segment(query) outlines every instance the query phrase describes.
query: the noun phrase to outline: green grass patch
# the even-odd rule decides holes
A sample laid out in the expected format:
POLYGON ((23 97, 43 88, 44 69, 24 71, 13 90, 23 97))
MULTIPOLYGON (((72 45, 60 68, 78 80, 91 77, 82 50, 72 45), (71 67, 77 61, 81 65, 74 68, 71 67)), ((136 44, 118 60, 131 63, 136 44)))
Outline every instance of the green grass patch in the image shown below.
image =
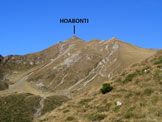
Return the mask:
POLYGON ((130 112, 136 109, 136 106, 132 106, 134 107, 130 107, 128 110, 128 112, 130 112))
POLYGON ((97 108, 96 106, 97 112, 102 112, 109 111, 111 106, 111 103, 110 103, 106 104, 107 105, 100 107, 102 106, 97 106, 97 108))
POLYGON ((133 97, 132 93, 129 93, 125 95, 125 99, 126 97, 127 99, 131 97, 132 95, 133 97))
POLYGON ((75 119, 73 117, 69 116, 66 118, 66 121, 73 121, 75 119))
POLYGON ((127 75, 123 82, 123 83, 127 83, 132 81, 134 77, 135 78, 137 75, 137 73, 134 73, 127 75))
POLYGON ((120 77, 116 79, 115 82, 121 82, 121 78, 120 77))
POLYGON ((162 71, 158 69, 158 70, 155 71, 153 75, 153 79, 158 82, 162 81, 162 71))
POLYGON ((106 116, 107 115, 101 114, 91 114, 87 116, 89 120, 94 121, 99 121, 103 120, 106 116))
POLYGON ((117 112, 118 112, 120 108, 120 106, 115 106, 114 110, 112 111, 117 112))
POLYGON ((90 98, 86 99, 84 99, 79 102, 79 104, 84 105, 90 102, 91 101, 93 100, 90 98))
POLYGON ((153 90, 149 88, 148 88, 144 90, 144 94, 148 96, 150 96, 153 92, 153 90))
POLYGON ((68 113, 70 111, 68 110, 64 110, 63 113, 68 113))
POLYGON ((145 118, 145 115, 143 114, 135 114, 131 112, 129 112, 125 114, 124 117, 126 119, 136 118, 137 119, 145 118))
POLYGON ((124 116, 124 118, 128 119, 133 118, 136 116, 132 113, 126 113, 124 116))
POLYGON ((140 107, 145 107, 148 106, 144 103, 140 103, 140 107))
POLYGON ((154 65, 162 64, 162 57, 161 56, 159 57, 154 61, 154 65))

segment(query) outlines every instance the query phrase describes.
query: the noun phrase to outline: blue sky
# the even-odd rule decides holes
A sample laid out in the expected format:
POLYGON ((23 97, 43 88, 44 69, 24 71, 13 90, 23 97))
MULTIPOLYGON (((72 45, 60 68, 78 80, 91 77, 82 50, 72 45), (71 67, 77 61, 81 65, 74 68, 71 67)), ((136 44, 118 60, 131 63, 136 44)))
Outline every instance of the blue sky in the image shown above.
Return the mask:
POLYGON ((103 40, 108 39, 112 37, 116 37, 122 40, 136 45, 141 47, 150 48, 155 48, 159 49, 162 48, 162 0, 0 0, 0 53, 4 56, 11 54, 17 54, 21 55, 39 51, 57 43, 58 41, 62 41, 67 39, 73 36, 73 24, 60 24, 59 21, 60 18, 89 18, 89 24, 76 24, 76 35, 81 38, 85 40, 89 40, 94 38, 98 38, 103 40))

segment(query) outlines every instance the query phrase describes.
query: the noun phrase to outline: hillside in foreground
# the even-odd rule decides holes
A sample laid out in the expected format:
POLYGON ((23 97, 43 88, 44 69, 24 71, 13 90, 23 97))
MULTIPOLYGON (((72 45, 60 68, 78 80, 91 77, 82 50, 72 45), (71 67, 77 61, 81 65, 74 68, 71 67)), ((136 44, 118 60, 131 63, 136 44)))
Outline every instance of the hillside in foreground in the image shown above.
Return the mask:
POLYGON ((77 122, 117 122, 161 122, 162 118, 162 60, 162 50, 155 55, 139 63, 132 65, 121 73, 115 76, 109 80, 105 82, 110 84, 113 88, 113 90, 105 94, 101 94, 100 90, 103 86, 93 86, 93 88, 86 91, 81 94, 76 96, 71 100, 49 113, 46 114, 40 118, 35 122, 55 122, 53 121, 62 122, 68 121, 77 122))

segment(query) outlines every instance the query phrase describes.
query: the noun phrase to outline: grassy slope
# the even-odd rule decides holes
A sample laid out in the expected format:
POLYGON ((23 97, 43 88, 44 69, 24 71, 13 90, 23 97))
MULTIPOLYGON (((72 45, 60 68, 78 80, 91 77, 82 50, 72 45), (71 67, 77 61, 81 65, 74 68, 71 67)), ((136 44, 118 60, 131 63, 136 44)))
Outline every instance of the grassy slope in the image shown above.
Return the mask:
MULTIPOLYGON (((0 122, 31 122, 33 119, 34 115, 39 107, 40 107, 40 103, 41 97, 39 96, 34 95, 26 93, 22 93, 20 94, 14 94, 6 96, 0 97, 0 122)), ((67 101, 68 100, 67 97, 61 96, 51 96, 46 98, 44 103, 44 107, 41 113, 42 113, 42 115, 54 109, 62 104, 62 103, 67 101)))
POLYGON ((85 92, 78 96, 73 97, 73 99, 51 112, 41 117, 38 121, 45 121, 49 122, 53 121, 62 122, 68 121, 81 122, 87 122, 96 121, 98 122, 102 120, 102 122, 160 122, 162 119, 162 95, 161 97, 162 91, 162 51, 159 51, 155 56, 151 57, 140 63, 133 65, 122 73, 116 76, 107 82, 111 84, 115 88, 110 92, 104 95, 99 92, 101 87, 95 86, 90 90, 85 92), (119 101, 123 104, 121 106, 117 106, 117 101, 119 101))
POLYGON ((13 94, 15 95, 11 95, 3 97, 0 98, 0 121, 3 122, 28 122, 32 121, 33 117, 33 115, 36 111, 36 109, 39 105, 39 101, 40 97, 39 96, 35 96, 30 94, 13 94))

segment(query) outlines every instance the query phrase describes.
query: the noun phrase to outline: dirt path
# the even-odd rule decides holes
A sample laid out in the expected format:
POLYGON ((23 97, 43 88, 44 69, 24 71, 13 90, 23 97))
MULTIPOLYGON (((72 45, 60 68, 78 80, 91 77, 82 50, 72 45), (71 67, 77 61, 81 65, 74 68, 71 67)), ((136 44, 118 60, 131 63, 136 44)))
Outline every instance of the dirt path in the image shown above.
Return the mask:
POLYGON ((44 102, 46 98, 44 97, 42 97, 40 101, 40 107, 38 107, 36 113, 34 115, 33 119, 36 119, 41 116, 42 110, 44 107, 44 102))

